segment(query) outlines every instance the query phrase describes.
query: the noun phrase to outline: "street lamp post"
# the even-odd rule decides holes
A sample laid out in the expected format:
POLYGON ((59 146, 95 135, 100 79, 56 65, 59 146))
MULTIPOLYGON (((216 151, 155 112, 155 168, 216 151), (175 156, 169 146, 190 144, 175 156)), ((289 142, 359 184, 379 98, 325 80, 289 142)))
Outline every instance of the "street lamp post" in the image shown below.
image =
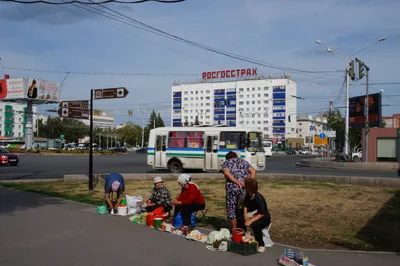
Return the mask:
POLYGON ((369 45, 357 51, 351 55, 347 56, 337 51, 326 45, 319 40, 314 41, 318 44, 321 44, 327 48, 327 51, 337 55, 340 56, 346 60, 346 98, 345 111, 346 109, 345 116, 345 143, 344 152, 347 156, 349 153, 349 101, 349 94, 350 80, 349 65, 351 61, 351 58, 357 54, 371 47, 379 42, 386 40, 386 37, 383 37, 369 45))

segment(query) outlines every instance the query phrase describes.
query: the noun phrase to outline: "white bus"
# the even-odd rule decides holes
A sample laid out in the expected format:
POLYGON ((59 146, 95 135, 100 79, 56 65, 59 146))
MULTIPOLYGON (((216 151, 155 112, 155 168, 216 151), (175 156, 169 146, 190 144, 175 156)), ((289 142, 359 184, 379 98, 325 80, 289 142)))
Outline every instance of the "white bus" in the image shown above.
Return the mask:
POLYGON ((231 127, 162 127, 150 130, 147 155, 147 163, 155 169, 167 169, 171 172, 176 173, 180 173, 187 169, 201 169, 204 171, 219 171, 225 159, 225 155, 230 151, 234 151, 242 158, 248 161, 257 170, 265 170, 265 157, 262 142, 262 131, 255 129, 231 127))
POLYGON ((263 142, 263 146, 266 158, 267 157, 273 156, 272 155, 272 144, 273 146, 272 140, 264 140, 263 142))

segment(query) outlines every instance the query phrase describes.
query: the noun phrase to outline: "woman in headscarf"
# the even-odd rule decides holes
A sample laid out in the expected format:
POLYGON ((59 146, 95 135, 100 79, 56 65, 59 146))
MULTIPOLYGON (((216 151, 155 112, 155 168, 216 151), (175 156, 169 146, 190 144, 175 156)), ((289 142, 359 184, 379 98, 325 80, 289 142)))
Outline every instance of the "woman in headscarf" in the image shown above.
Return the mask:
POLYGON ((182 189, 180 195, 177 199, 172 200, 172 203, 175 207, 175 214, 174 216, 175 218, 180 211, 181 213, 183 224, 186 227, 190 225, 190 214, 199 210, 203 210, 205 207, 205 202, 204 198, 199 189, 197 185, 191 182, 191 176, 187 174, 181 174, 178 178, 178 183, 182 189))
POLYGON ((116 173, 111 173, 106 177, 105 182, 104 188, 105 192, 105 200, 107 207, 108 211, 114 210, 115 213, 117 208, 117 207, 120 203, 123 197, 123 194, 125 189, 124 180, 122 176, 120 174, 116 173), (112 196, 116 193, 116 197, 112 196), (113 201, 113 198, 117 199, 113 201))
POLYGON ((226 179, 226 208, 227 218, 231 223, 233 229, 237 227, 238 198, 244 193, 244 182, 246 178, 255 178, 256 172, 254 168, 246 160, 239 158, 235 152, 230 151, 226 155, 226 161, 222 164, 223 173, 226 179))

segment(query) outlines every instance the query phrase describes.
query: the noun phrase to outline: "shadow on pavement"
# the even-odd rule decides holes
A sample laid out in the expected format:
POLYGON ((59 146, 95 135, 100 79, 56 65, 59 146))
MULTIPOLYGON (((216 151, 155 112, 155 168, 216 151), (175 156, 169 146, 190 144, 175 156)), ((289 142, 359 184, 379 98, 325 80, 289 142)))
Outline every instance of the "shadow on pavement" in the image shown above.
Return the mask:
POLYGON ((373 249, 380 250, 391 250, 400 253, 400 190, 398 190, 392 197, 378 212, 357 234, 357 238, 372 246, 373 249))
POLYGON ((29 209, 36 208, 46 205, 52 204, 63 204, 63 201, 61 199, 49 197, 42 197, 37 194, 33 193, 27 193, 24 191, 15 190, 0 186, 0 202, 2 203, 0 206, 0 215, 6 214, 11 215, 16 211, 21 211, 29 209))

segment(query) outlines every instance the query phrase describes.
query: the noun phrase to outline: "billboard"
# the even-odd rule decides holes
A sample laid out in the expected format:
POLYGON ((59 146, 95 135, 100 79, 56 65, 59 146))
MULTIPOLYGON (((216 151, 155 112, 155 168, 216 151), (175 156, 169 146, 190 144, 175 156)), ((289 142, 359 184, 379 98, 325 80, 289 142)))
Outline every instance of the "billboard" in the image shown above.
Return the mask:
POLYGON ((60 99, 60 83, 38 79, 31 78, 27 79, 19 78, 14 78, 10 79, 0 79, 0 100, 20 100, 29 99, 33 101, 48 102, 58 102, 60 99))
POLYGON ((25 97, 29 99, 33 99, 43 101, 52 101, 52 102, 61 100, 60 99, 60 83, 56 82, 48 81, 40 79, 30 78, 27 81, 27 86, 25 86, 25 97))
POLYGON ((24 82, 23 78, 14 78, 12 79, 1 79, 0 82, 0 100, 10 99, 20 99, 24 98, 24 82))
MULTIPOLYGON (((349 128, 365 128, 366 112, 365 105, 366 95, 362 95, 364 96, 360 96, 354 97, 349 99, 349 128)), ((369 94, 369 101, 368 105, 369 111, 369 127, 380 127, 382 118, 381 97, 381 93, 369 94)))

